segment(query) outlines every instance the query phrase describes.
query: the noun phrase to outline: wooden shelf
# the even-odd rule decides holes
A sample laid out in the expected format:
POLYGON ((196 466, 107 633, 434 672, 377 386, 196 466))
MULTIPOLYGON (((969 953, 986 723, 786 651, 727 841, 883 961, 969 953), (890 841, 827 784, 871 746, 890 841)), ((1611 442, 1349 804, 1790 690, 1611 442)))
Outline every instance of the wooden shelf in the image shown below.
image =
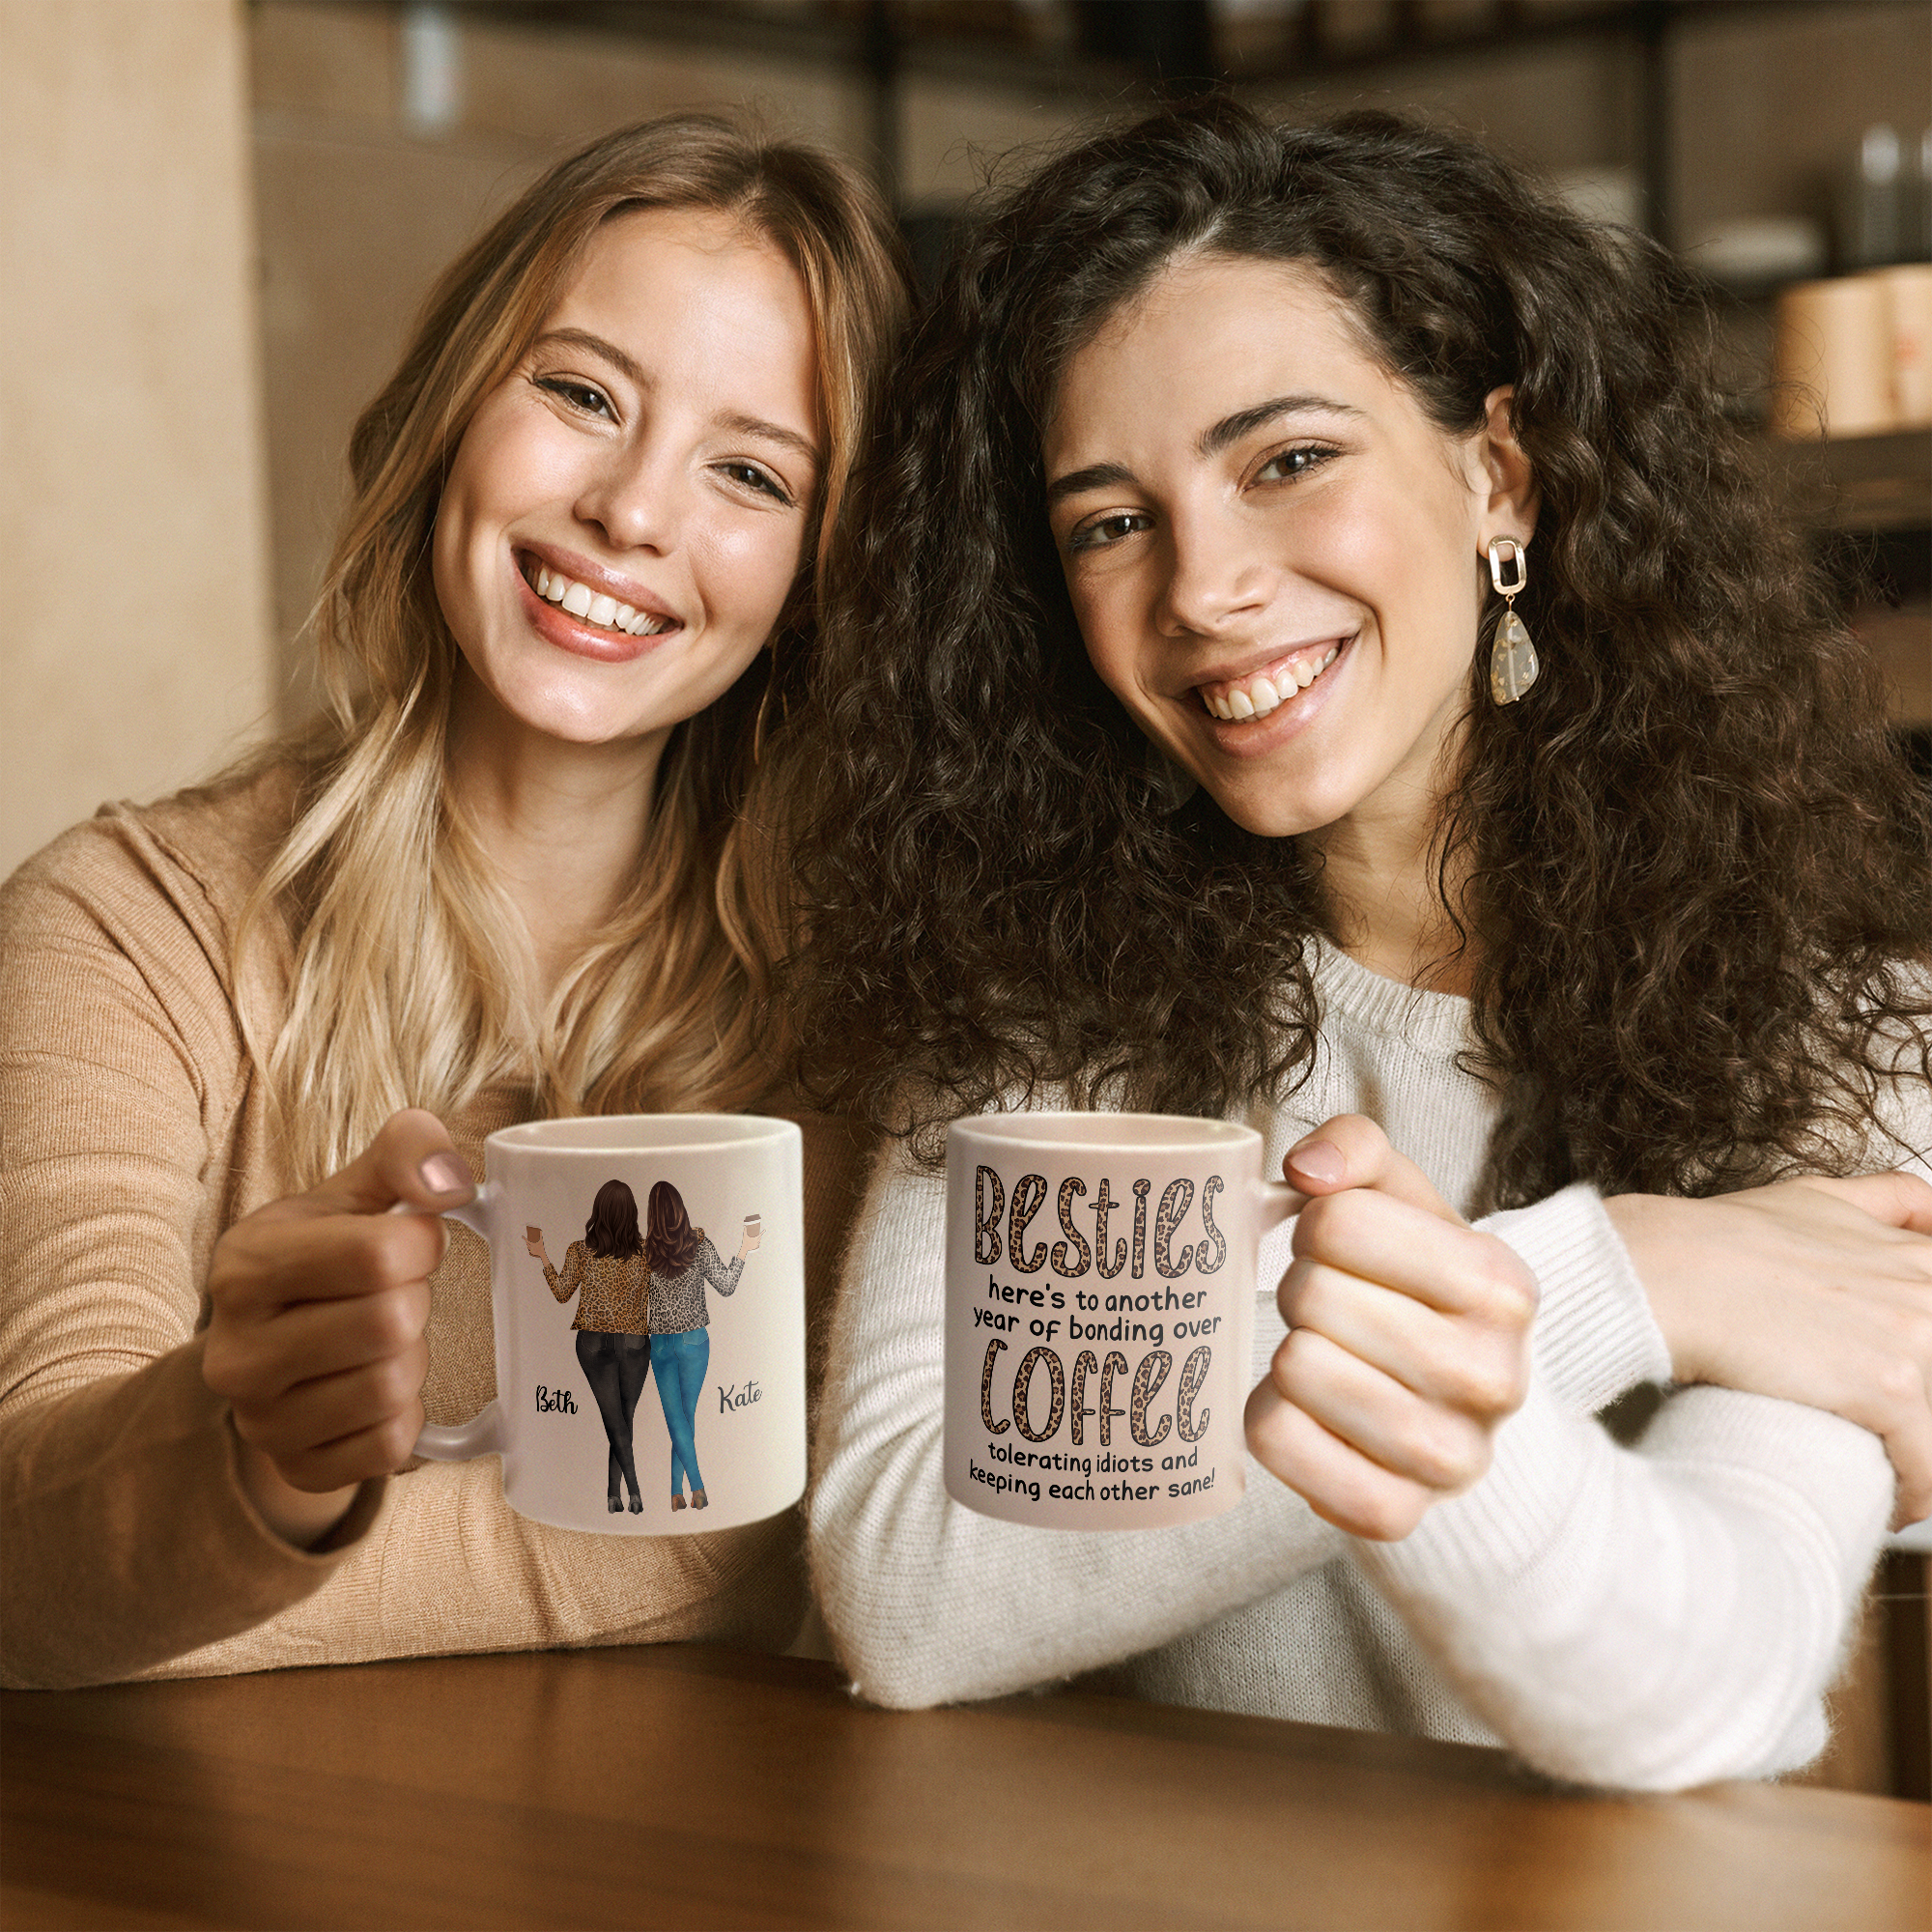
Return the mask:
POLYGON ((1932 427, 1862 437, 1776 444, 1783 465, 1795 510, 1808 524, 1820 529, 1855 533, 1932 528, 1932 427))

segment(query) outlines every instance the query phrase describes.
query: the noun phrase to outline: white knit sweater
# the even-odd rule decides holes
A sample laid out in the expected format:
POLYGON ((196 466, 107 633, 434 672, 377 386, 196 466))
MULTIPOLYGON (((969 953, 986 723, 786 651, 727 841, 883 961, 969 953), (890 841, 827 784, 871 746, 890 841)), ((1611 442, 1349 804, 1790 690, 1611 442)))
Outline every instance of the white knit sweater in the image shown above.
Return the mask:
MULTIPOLYGON (((1241 1502, 1221 1517, 1169 1529, 1089 1533, 1031 1529, 980 1516, 951 1500, 942 1486, 944 1184, 892 1149, 883 1159, 852 1238, 821 1406, 810 1534, 814 1582, 832 1638, 863 1695, 900 1708, 987 1696, 1114 1665, 1112 1681, 1154 1699, 1510 1747, 1546 1774, 1591 1784, 1662 1789, 1797 1768, 1826 1741, 1823 1699, 1892 1505, 1892 1473, 1878 1438, 1824 1411, 1710 1387, 1671 1391, 1634 1451, 1620 1448, 1592 1415, 1633 1385, 1668 1378, 1668 1351, 1598 1195, 1583 1185, 1482 1223, 1527 1260, 1542 1284, 1529 1399, 1497 1434, 1492 1471, 1394 1546, 1351 1540, 1257 1466, 1241 1502)), ((1376 1118, 1447 1200, 1467 1213, 1494 1109, 1489 1090, 1455 1065, 1468 1040, 1466 1002, 1383 980, 1329 949, 1316 974, 1325 1025, 1316 1070, 1284 1109, 1255 1112, 1268 1172, 1309 1128, 1343 1111, 1376 1118)), ((1288 1263, 1292 1228, 1264 1239, 1257 1287, 1256 1379, 1285 1333, 1272 1293, 1288 1263)), ((1908 1108, 1911 1146, 1928 1145, 1920 1093, 1908 1108)))

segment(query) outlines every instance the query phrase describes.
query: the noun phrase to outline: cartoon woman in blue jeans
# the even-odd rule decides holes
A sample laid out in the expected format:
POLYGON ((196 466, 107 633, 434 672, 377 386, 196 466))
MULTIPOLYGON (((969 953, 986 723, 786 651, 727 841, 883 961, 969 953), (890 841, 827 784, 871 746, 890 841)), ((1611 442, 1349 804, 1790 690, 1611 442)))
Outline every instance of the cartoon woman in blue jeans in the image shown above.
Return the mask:
POLYGON ((707 1281, 726 1297, 736 1291, 747 1255, 759 1245, 759 1235, 749 1222, 737 1255, 727 1268, 702 1230, 692 1227, 679 1191, 668 1181, 658 1181, 648 1195, 645 1257, 649 1272, 650 1355, 671 1444, 671 1508, 685 1508, 684 1481, 690 1481, 690 1508, 704 1509, 708 1502, 696 1454, 694 1419, 709 1358, 708 1313, 703 1287, 707 1281))

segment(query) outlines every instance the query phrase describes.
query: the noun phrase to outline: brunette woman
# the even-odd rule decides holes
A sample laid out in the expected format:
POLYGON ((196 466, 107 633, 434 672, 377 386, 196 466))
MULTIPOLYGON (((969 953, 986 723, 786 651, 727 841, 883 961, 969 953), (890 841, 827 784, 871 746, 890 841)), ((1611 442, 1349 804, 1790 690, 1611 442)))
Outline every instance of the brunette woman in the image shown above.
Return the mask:
MULTIPOLYGON (((843 163, 703 118, 670 118, 612 133, 550 170, 439 282, 395 376, 355 427, 351 499, 316 619, 328 715, 237 776, 143 810, 117 806, 31 861, 5 889, 0 974, 0 1668, 10 1684, 63 1685, 145 1671, 213 1672, 427 1651, 704 1635, 783 1645, 803 1611, 785 1521, 693 1542, 573 1537, 512 1515, 491 1461, 401 1470, 424 1419, 468 1416, 495 1392, 487 1266, 473 1241, 450 1251, 434 1209, 468 1200, 482 1137, 517 1119, 578 1112, 773 1106, 764 985, 777 950, 770 829, 783 819, 786 692, 805 668, 818 558, 838 513, 864 407, 903 306, 895 240, 876 198, 843 163)), ((837 1212, 842 1182, 808 1156, 807 1198, 837 1212)))
POLYGON ((689 1507, 701 1510, 709 1505, 696 1451, 696 1413, 709 1363, 708 1308, 704 1293, 706 1282, 727 1298, 736 1291, 747 1256, 759 1245, 759 1236, 748 1223, 737 1255, 727 1268, 703 1230, 691 1225, 680 1192, 668 1180, 654 1183, 648 1201, 648 1237, 650 1357, 670 1440, 670 1492, 672 1511, 686 1508, 685 1483, 690 1482, 689 1507))
POLYGON ((876 1179, 853 1243, 822 1405, 811 1552, 826 1619, 863 1691, 896 1704, 985 1694, 1104 1665, 1144 1694, 1327 1721, 1498 1740, 1559 1776, 1644 1787, 1787 1769, 1823 1743, 1822 1694, 1888 1516, 1932 1506, 1932 1206, 1927 1151, 1928 867, 1921 812, 1885 731, 1877 679, 1772 500, 1712 365, 1710 317, 1691 279, 1656 246, 1583 223, 1474 145, 1377 115, 1289 130, 1219 101, 1091 140, 997 199, 895 381, 824 696, 813 1043, 828 1079, 910 1138, 876 1179), (961 1111, 1047 1104, 1132 1106, 1247 1119, 1312 1203, 1264 1253, 1248 1440, 1268 1480, 1215 1520, 1130 1536, 1043 1534, 972 1515, 942 1492, 942 1122, 961 1111), (1682 1383, 1629 1452, 1593 1416, 1644 1381, 1682 1383))
POLYGON ((546 1283, 559 1303, 578 1295, 576 1354, 605 1427, 609 1447, 607 1500, 611 1514, 624 1510, 626 1485, 632 1514, 643 1509, 634 1461, 633 1419, 651 1363, 648 1316, 649 1277, 635 1198, 627 1183, 613 1178, 599 1188, 582 1241, 570 1243, 560 1274, 552 1264, 539 1231, 526 1240, 528 1253, 542 1264, 546 1283))

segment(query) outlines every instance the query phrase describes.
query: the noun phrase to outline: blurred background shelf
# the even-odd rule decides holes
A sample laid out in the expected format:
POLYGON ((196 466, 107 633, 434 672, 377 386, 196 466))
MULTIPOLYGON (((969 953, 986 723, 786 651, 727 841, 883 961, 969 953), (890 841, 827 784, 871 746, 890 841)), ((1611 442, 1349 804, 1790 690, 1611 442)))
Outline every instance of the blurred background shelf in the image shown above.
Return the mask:
POLYGON ((1932 776, 1932 428, 1882 435, 1774 445, 1794 511, 1816 531, 1825 559, 1844 591, 1851 622, 1878 657, 1891 688, 1893 721, 1906 732, 1918 767, 1932 776))

